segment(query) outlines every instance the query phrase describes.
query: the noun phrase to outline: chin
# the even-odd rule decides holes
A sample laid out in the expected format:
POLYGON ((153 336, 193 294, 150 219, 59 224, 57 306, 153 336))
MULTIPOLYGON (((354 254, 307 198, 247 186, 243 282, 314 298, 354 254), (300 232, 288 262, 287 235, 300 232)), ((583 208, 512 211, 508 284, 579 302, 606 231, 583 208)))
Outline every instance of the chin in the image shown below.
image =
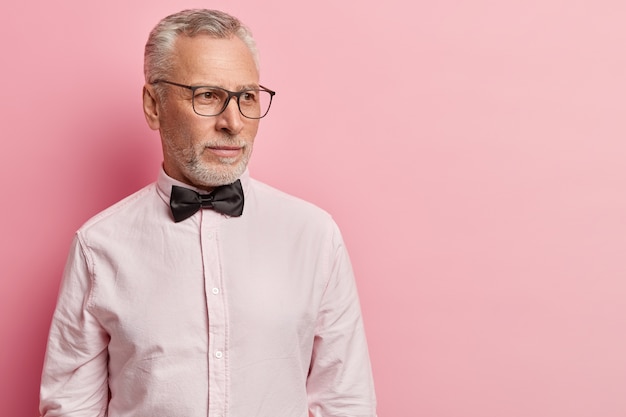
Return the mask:
POLYGON ((213 187, 230 184, 234 182, 242 175, 248 165, 241 162, 234 166, 206 167, 194 167, 189 170, 187 177, 192 181, 194 185, 205 187, 213 187))

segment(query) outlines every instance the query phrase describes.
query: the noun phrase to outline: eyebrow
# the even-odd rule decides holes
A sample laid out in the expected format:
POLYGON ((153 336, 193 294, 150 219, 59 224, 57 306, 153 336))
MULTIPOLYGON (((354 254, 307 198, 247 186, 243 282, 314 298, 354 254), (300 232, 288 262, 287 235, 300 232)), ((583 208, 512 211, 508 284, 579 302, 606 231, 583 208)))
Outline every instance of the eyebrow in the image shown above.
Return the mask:
MULTIPOLYGON (((260 85, 256 83, 251 83, 253 84, 243 84, 237 85, 236 90, 233 91, 241 91, 251 89, 259 89, 260 85)), ((208 83, 193 83, 195 84, 190 84, 190 86, 195 87, 216 87, 228 90, 228 89, 220 85, 208 83)))
POLYGON ((255 89, 260 87, 261 86, 257 83, 252 83, 254 84, 249 84, 237 86, 241 89, 255 89))

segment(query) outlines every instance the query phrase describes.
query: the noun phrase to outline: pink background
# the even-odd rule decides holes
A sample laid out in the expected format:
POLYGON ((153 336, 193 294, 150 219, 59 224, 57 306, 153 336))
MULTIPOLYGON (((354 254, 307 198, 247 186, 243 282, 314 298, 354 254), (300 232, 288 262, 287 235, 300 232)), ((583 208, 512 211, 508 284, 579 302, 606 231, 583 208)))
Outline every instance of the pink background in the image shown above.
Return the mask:
POLYGON ((356 270, 377 385, 380 416, 477 417, 626 417, 626 116, 626 3, 620 0, 442 0, 345 2, 330 0, 303 3, 289 0, 188 2, 158 0, 89 2, 69 0, 58 2, 12 2, 0 15, 2 98, 0 102, 2 206, 0 220, 2 235, 0 295, 0 402, 3 416, 35 416, 47 330, 72 233, 93 214, 155 179, 160 160, 159 137, 147 128, 141 111, 142 53, 147 33, 160 18, 183 7, 218 7, 241 17, 254 31, 262 53, 262 83, 278 91, 270 116, 262 122, 250 171, 256 177, 331 211, 343 230, 356 270))

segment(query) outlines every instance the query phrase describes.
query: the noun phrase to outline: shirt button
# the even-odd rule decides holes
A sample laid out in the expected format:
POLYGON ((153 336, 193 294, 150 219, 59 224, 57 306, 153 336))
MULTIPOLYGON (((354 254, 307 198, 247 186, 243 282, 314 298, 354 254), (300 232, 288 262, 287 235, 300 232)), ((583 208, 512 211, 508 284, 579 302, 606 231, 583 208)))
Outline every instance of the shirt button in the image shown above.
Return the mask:
POLYGON ((223 352, 219 351, 216 351, 215 353, 215 357, 219 359, 221 359, 223 356, 223 352))
POLYGON ((215 295, 219 294, 220 291, 219 288, 213 288, 212 291, 213 294, 215 295))

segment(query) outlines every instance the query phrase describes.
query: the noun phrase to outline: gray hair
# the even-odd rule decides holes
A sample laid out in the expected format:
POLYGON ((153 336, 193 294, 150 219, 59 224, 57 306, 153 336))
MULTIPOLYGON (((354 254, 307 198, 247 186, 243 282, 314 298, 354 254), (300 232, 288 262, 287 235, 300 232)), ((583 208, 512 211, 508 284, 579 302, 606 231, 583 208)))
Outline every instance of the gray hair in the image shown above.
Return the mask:
POLYGON ((145 47, 144 62, 144 72, 146 83, 153 83, 159 79, 167 79, 172 69, 172 55, 176 39, 180 35, 193 37, 202 33, 218 39, 226 39, 235 36, 242 40, 251 52, 258 71, 259 65, 258 51, 250 30, 236 18, 226 13, 217 10, 197 9, 192 9, 179 12, 166 17, 159 22, 151 32, 145 47))

